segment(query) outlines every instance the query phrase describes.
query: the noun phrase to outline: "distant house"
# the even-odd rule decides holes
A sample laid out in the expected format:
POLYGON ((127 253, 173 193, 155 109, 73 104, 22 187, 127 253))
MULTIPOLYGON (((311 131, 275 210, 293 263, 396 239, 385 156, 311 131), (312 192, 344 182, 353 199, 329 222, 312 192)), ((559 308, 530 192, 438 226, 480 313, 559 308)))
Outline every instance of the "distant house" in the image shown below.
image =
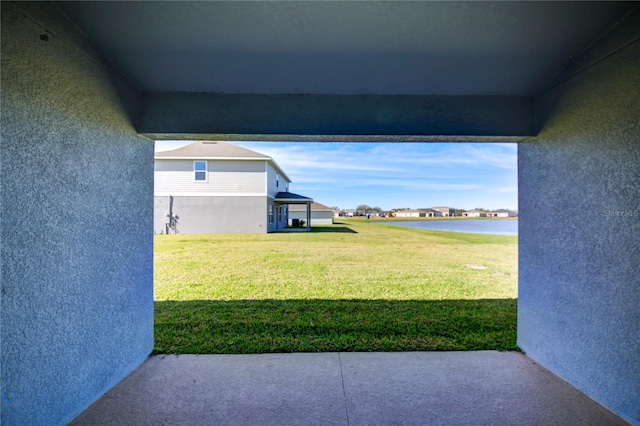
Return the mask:
POLYGON ((395 212, 395 217, 441 217, 442 213, 436 210, 432 209, 424 208, 419 209, 414 209, 400 210, 395 212))
POLYGON ((487 217, 488 215, 488 213, 483 211, 477 210, 471 210, 469 211, 463 212, 462 215, 464 217, 487 217))
MULTIPOLYGON (((329 207, 320 203, 314 202, 310 204, 310 219, 313 225, 331 225, 333 222, 334 211, 329 207)), ((293 222, 297 220, 302 220, 307 221, 307 205, 289 205, 289 226, 293 225, 293 222)))
POLYGON ((517 213, 513 211, 505 209, 499 209, 490 212, 486 215, 489 217, 507 218, 510 217, 517 217, 517 213))
POLYGON ((425 208, 421 209, 417 209, 421 212, 424 213, 424 217, 443 217, 443 215, 441 211, 434 209, 428 208, 425 208))
POLYGON ((426 213, 424 211, 418 210, 409 209, 405 210, 402 210, 396 211, 396 217, 425 217, 426 213))
POLYGON ((452 217, 456 215, 456 213, 455 209, 449 207, 439 206, 437 207, 433 207, 430 209, 438 211, 442 214, 442 217, 452 217))
POLYGON ((314 200, 289 192, 290 179, 271 157, 224 142, 196 142, 180 148, 155 154, 154 182, 154 229, 155 233, 176 232, 190 234, 217 233, 266 233, 286 228, 288 221, 288 210, 291 205, 309 206, 314 200), (177 217, 175 229, 169 215, 177 217))

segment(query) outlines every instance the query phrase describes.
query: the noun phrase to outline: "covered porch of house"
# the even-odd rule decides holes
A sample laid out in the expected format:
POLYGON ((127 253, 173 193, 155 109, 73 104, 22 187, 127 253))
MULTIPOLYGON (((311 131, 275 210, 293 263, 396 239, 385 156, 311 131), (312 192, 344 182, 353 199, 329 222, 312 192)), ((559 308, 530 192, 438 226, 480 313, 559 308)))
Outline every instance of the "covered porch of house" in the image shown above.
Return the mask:
POLYGON ((421 418, 443 424, 617 424, 622 419, 640 426, 638 310, 640 303, 640 242, 638 166, 640 162, 640 6, 633 2, 430 2, 88 2, 1 2, 1 123, 1 382, 2 424, 63 425, 78 417, 78 424, 101 424, 128 416, 118 424, 201 424, 221 414, 221 423, 324 424, 420 423, 421 418), (528 355, 462 353, 471 360, 449 363, 438 355, 314 354, 200 357, 150 356, 154 347, 153 143, 154 139, 345 142, 518 142, 519 245, 517 345, 528 355), (109 409, 96 417, 79 415, 96 401, 109 409), (613 419, 597 403, 620 416, 613 419))
POLYGON ((282 232, 302 232, 300 231, 309 232, 311 229, 311 204, 315 201, 311 198, 289 192, 278 192, 275 197, 274 200, 276 206, 295 204, 306 205, 306 227, 286 227, 280 230, 282 232))
POLYGON ((467 425, 490 424, 515 425, 626 425, 624 421, 523 354, 513 352, 475 351, 477 352, 311 353, 242 355, 162 355, 152 357, 76 418, 70 426, 97 425, 201 425, 206 424, 279 426, 284 425, 467 425))

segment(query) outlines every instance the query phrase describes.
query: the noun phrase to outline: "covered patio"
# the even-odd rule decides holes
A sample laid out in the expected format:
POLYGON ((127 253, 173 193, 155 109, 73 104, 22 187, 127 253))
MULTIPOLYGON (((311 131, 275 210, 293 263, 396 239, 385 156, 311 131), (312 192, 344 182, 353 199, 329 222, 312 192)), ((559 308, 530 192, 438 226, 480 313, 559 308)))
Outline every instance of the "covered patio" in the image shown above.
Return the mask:
MULTIPOLYGON (((286 205, 295 204, 306 205, 306 224, 305 231, 308 232, 311 230, 311 212, 310 207, 314 200, 310 198, 300 195, 288 192, 278 192, 275 197, 274 202, 275 200, 276 205, 286 205)), ((296 229, 295 228, 284 228, 285 230, 296 229)))
POLYGON ((363 425, 592 425, 623 426, 624 421, 527 357, 518 353, 479 351, 480 352, 308 353, 246 355, 162 355, 152 357, 73 421, 71 426, 96 425, 239 425, 333 425, 348 426, 363 425))
MULTIPOLYGON (((200 423, 199 417, 233 422, 297 423, 330 420, 340 424, 414 422, 433 418, 433 423, 614 424, 624 421, 640 425, 639 399, 640 213, 640 5, 636 2, 421 1, 165 2, 36 2, 2 1, 0 195, 2 424, 59 425, 76 419, 81 424, 108 424, 112 415, 126 424, 144 424, 147 415, 160 424, 200 423), (449 363, 439 355, 331 354, 267 355, 254 358, 219 357, 201 364, 188 357, 149 357, 154 347, 153 141, 186 140, 353 142, 509 142, 518 144, 519 247, 517 344, 527 355, 466 353, 449 363), (333 387, 314 405, 327 380, 333 387)), ((280 202, 309 202, 285 196, 280 202)))

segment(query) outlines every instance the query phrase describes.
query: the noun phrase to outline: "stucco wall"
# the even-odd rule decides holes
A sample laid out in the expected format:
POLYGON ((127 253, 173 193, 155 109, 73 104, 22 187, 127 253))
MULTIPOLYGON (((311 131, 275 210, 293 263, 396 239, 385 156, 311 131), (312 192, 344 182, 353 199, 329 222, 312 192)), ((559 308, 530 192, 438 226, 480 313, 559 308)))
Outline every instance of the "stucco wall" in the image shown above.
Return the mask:
POLYGON ((540 127, 539 137, 519 146, 519 202, 520 216, 518 344, 531 357, 628 421, 640 425, 640 67, 640 43, 634 42, 599 61, 588 64, 586 69, 545 92, 536 101, 536 113, 540 127))
POLYGON ((276 203, 269 199, 269 203, 273 203, 274 219, 274 223, 269 226, 269 232, 272 232, 284 229, 288 226, 289 209, 287 204, 276 203))
POLYGON ((52 425, 66 423, 146 359, 153 347, 152 241, 153 143, 136 135, 129 118, 137 113, 138 94, 102 63, 100 57, 50 3, 2 3, 1 150, 1 272, 2 424, 52 425))
POLYGON ((363 141, 376 140, 371 135, 387 135, 384 141, 426 140, 431 141, 494 141, 498 140, 516 142, 533 134, 532 98, 521 96, 458 96, 352 95, 315 95, 305 94, 271 95, 205 93, 153 93, 145 92, 142 98, 141 133, 157 140, 162 139, 240 140, 243 136, 249 140, 276 140, 356 141, 358 136, 364 136, 363 141))
MULTIPOLYGON (((173 213, 179 217, 177 225, 178 232, 182 234, 255 233, 267 233, 267 197, 245 196, 173 196, 173 213)), ((155 210, 154 215, 154 233, 164 232, 169 208, 169 196, 156 196, 154 203, 155 210)))

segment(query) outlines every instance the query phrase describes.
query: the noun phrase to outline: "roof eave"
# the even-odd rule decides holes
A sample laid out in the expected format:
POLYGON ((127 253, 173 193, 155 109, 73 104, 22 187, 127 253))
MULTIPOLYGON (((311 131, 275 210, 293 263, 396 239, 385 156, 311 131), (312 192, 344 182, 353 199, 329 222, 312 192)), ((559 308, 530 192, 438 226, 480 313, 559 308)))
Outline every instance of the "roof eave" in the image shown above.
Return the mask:
POLYGON ((282 176, 290 183, 292 183, 292 181, 289 177, 275 161, 273 158, 269 157, 267 161, 279 172, 281 176, 282 176))
POLYGON ((161 156, 159 157, 157 156, 153 159, 164 160, 195 160, 193 161, 202 160, 239 160, 262 161, 269 161, 272 160, 268 157, 261 158, 257 157, 230 157, 208 156, 204 157, 188 156, 161 156))
POLYGON ((275 200, 279 203, 288 204, 309 204, 314 202, 313 199, 309 198, 305 199, 291 199, 279 198, 275 200))

